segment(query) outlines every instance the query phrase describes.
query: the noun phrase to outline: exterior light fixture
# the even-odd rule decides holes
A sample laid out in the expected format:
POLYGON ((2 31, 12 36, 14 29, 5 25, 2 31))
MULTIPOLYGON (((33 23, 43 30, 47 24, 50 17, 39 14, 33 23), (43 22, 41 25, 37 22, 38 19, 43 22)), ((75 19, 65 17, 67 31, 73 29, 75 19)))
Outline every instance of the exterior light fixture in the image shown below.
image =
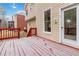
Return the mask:
POLYGON ((69 23, 72 21, 69 19, 67 19, 66 22, 69 23))

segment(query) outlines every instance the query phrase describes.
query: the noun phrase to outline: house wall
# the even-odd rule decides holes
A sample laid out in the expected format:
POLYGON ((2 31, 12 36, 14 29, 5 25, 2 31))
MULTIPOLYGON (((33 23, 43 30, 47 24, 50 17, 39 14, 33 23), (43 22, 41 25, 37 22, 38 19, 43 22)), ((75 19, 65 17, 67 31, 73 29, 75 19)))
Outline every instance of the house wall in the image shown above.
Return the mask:
MULTIPOLYGON (((59 42, 60 35, 60 31, 59 33, 60 29, 59 31, 60 25, 59 21, 61 17, 60 12, 60 8, 64 7, 65 6, 69 5, 69 3, 64 4, 66 3, 39 3, 35 4, 35 7, 31 7, 32 8, 34 9, 31 11, 29 10, 31 9, 28 9, 28 16, 29 15, 27 20, 30 20, 28 19, 32 17, 30 16, 36 16, 36 21, 37 31, 37 35, 48 39, 56 42, 59 42), (44 32, 44 21, 43 23, 44 19, 43 14, 45 10, 49 9, 50 8, 52 12, 51 13, 51 33, 44 32), (55 23, 56 22, 58 23, 55 23)), ((31 20, 30 23, 33 25, 31 26, 35 26, 31 20)), ((31 8, 30 7, 29 5, 28 3, 28 8, 31 8)), ((30 27, 29 25, 27 28, 30 27)), ((28 21, 27 24, 28 26, 28 21)), ((27 7, 26 6, 26 8, 27 8, 27 7)))
POLYGON ((13 18, 15 28, 21 28, 19 29, 24 30, 24 26, 25 28, 26 26, 25 16, 23 15, 14 15, 13 18))
POLYGON ((24 30, 24 26, 25 28, 26 26, 25 16, 23 15, 17 15, 17 28, 21 28, 19 29, 24 30))
POLYGON ((27 13, 28 11, 28 15, 27 20, 29 20, 29 19, 34 17, 35 15, 36 17, 36 10, 37 12, 36 7, 37 9, 36 4, 32 3, 28 3, 27 8, 24 10, 28 10, 27 13))
POLYGON ((17 28, 17 16, 13 15, 15 16, 12 16, 12 20, 14 21, 14 28, 17 28))

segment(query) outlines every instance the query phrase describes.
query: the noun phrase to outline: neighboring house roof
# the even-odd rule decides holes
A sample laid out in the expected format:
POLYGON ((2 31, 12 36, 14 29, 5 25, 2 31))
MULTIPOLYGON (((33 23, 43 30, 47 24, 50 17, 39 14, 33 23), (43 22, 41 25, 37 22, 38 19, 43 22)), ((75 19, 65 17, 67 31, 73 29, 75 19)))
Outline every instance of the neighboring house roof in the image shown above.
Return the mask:
POLYGON ((20 11, 16 12, 16 15, 25 15, 27 13, 24 11, 20 11))

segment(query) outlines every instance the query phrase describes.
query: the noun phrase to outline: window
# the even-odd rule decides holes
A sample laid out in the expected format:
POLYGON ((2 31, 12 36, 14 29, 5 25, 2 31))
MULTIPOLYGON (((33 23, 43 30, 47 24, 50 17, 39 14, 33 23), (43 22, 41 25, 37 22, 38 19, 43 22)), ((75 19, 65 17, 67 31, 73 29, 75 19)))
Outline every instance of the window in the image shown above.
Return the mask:
POLYGON ((28 16, 28 10, 26 10, 26 16, 28 16))
POLYGON ((10 28, 14 28, 14 21, 8 21, 8 27, 10 28))
POLYGON ((51 32, 51 10, 49 9, 45 11, 44 14, 44 31, 47 32, 51 32))

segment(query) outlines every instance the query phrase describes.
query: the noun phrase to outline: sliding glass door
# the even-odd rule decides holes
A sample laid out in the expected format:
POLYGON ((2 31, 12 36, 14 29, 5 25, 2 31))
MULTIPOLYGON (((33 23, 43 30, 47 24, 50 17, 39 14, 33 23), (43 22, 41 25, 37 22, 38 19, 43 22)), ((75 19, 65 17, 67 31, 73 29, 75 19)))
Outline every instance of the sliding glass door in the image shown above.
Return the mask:
POLYGON ((74 9, 71 9, 64 11, 64 38, 67 39, 72 40, 76 40, 76 28, 77 30, 76 23, 76 19, 77 21, 76 16, 76 8, 72 8, 74 9))
POLYGON ((61 31, 62 35, 61 33, 62 37, 61 35, 62 39, 62 43, 64 43, 64 44, 76 47, 79 47, 79 5, 74 5, 76 6, 72 6, 62 9, 62 17, 61 21, 62 19, 61 24, 62 24, 61 27, 61 31))

